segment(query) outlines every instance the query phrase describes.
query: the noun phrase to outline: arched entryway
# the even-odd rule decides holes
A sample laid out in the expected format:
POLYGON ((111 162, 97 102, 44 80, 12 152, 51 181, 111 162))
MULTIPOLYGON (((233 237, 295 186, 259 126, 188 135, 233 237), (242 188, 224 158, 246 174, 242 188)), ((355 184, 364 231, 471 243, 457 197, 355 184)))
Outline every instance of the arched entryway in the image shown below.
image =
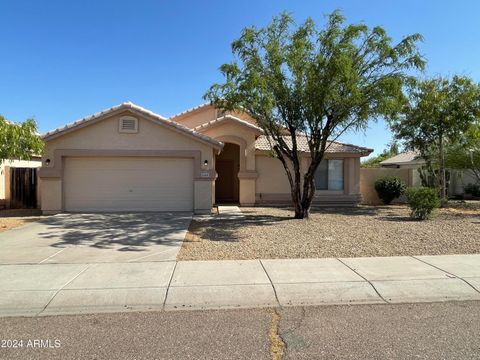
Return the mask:
POLYGON ((215 199, 216 203, 239 203, 239 181, 238 174, 240 170, 240 146, 236 144, 226 142, 222 151, 219 155, 216 156, 215 167, 218 176, 215 183, 215 199))

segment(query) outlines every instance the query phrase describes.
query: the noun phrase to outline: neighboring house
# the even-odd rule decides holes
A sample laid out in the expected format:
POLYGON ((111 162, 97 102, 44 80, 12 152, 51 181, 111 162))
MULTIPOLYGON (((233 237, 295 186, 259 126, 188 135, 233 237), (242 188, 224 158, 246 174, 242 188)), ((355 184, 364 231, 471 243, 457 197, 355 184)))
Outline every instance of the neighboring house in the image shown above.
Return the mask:
POLYGON ((419 153, 415 151, 406 151, 408 152, 401 153, 390 158, 380 162, 380 166, 386 168, 399 168, 416 169, 421 167, 426 162, 421 158, 419 153))
MULTIPOLYGON (((381 167, 386 168, 415 169, 419 169, 425 164, 425 160, 421 158, 419 153, 415 151, 409 151, 407 152, 401 153, 386 160, 380 162, 381 167)), ((450 176, 449 177, 449 187, 448 192, 450 196, 463 195, 465 185, 478 182, 472 171, 468 170, 449 169, 450 176)), ((412 175, 414 186, 421 186, 421 181, 418 172, 414 171, 412 175)))
POLYGON ((6 203, 10 200, 10 168, 38 168, 42 166, 41 157, 36 156, 29 160, 2 160, 0 164, 0 208, 10 205, 6 203))
MULTIPOLYGON (((46 144, 40 174, 42 181, 42 209, 48 213, 67 211, 180 211, 210 212, 214 203, 238 203, 245 206, 260 204, 291 204, 290 188, 285 172, 280 161, 272 157, 269 143, 255 120, 243 113, 223 113, 209 104, 204 104, 173 116, 169 119, 128 102, 113 107, 43 135, 46 144)), ((314 202, 320 205, 356 205, 361 199, 359 186, 360 158, 371 153, 372 149, 335 142, 328 149, 325 160, 320 166, 316 176, 317 191, 314 202)), ((308 163, 308 148, 305 138, 300 136, 301 166, 304 171, 308 163)))

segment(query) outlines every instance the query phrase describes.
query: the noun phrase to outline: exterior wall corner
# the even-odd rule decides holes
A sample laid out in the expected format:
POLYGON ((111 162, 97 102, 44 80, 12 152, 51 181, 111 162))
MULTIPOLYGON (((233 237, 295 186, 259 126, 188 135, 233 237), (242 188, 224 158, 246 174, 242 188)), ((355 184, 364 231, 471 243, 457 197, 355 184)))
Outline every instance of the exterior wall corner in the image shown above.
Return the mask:
POLYGON ((195 213, 207 212, 211 211, 213 205, 212 198, 212 191, 213 187, 212 185, 212 181, 198 180, 194 180, 194 207, 193 209, 195 213))
POLYGON ((254 178, 240 178, 240 188, 239 201, 241 206, 251 206, 255 204, 255 187, 256 179, 254 178))

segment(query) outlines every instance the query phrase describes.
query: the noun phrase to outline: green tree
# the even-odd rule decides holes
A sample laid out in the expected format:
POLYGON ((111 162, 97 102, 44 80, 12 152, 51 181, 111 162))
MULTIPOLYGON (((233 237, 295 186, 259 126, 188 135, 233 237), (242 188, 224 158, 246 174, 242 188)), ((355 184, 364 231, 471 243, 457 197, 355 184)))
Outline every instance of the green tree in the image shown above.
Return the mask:
POLYGON ((446 182, 445 149, 446 145, 455 143, 461 136, 478 117, 480 109, 480 93, 479 86, 470 79, 462 76, 455 76, 451 79, 438 77, 421 81, 410 91, 408 104, 404 107, 404 116, 391 121, 391 127, 397 139, 403 141, 407 148, 418 150, 423 158, 430 164, 438 164, 439 174, 438 184, 442 201, 446 201, 446 182))
POLYGON ((33 119, 28 119, 22 123, 14 123, 7 121, 4 117, 0 115, 0 163, 6 159, 27 160, 31 159, 32 155, 40 155, 43 150, 43 142, 38 135, 36 123, 33 119))
POLYGON ((475 124, 471 125, 458 142, 447 147, 445 154, 445 163, 447 168, 470 170, 476 178, 478 183, 480 184, 480 119, 475 124))
POLYGON ((326 25, 319 30, 311 18, 297 27, 290 16, 284 13, 277 17, 265 28, 248 27, 243 30, 240 38, 232 43, 232 51, 236 58, 233 62, 222 65, 220 69, 225 78, 225 83, 212 85, 205 97, 218 107, 227 110, 243 110, 256 119, 270 141, 274 155, 281 161, 288 177, 296 218, 307 218, 315 191, 315 172, 331 142, 348 130, 355 131, 366 128, 369 119, 382 116, 386 118, 395 117, 405 100, 402 88, 411 78, 405 73, 412 69, 424 68, 424 61, 415 44, 423 38, 418 34, 408 36, 395 45, 382 27, 370 28, 363 24, 346 25, 344 18, 338 10, 329 15, 326 25), (301 174, 297 138, 297 134, 306 136, 309 149, 310 163, 305 173, 301 174))
POLYGON ((391 142, 386 149, 384 149, 382 153, 378 155, 365 160, 361 162, 361 167, 366 168, 371 168, 380 167, 381 162, 399 154, 399 150, 398 145, 396 142, 391 142))

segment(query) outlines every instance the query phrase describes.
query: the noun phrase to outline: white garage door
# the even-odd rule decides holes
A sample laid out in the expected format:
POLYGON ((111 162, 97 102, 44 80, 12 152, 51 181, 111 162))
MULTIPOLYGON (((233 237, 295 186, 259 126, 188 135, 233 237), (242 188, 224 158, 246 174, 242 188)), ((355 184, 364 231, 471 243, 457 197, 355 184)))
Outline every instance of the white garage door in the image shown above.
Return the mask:
POLYGON ((185 159, 118 157, 100 158, 66 158, 64 174, 64 195, 66 211, 193 211, 193 160, 185 159))

